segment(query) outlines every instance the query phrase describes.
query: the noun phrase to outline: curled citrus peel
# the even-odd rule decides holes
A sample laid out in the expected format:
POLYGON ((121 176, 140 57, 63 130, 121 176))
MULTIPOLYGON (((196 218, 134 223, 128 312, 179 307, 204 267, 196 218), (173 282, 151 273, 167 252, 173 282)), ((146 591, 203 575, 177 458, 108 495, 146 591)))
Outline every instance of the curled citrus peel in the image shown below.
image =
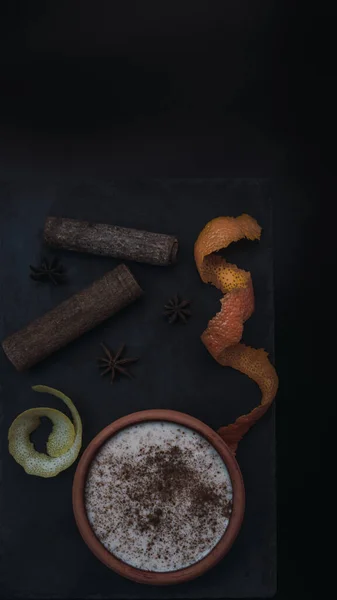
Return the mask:
POLYGON ((46 407, 29 409, 16 417, 8 431, 9 451, 17 463, 21 465, 28 474, 46 478, 53 477, 69 467, 76 459, 80 451, 82 443, 82 423, 78 412, 70 398, 56 389, 41 385, 32 387, 34 391, 52 394, 62 400, 70 410, 74 424, 70 420, 65 414, 55 409, 46 407), (40 425, 40 417, 47 417, 53 422, 53 429, 49 436, 47 444, 47 454, 36 451, 33 444, 30 440, 30 434, 40 425))
POLYGON ((194 253, 196 265, 203 282, 212 284, 223 292, 224 296, 221 300, 221 309, 209 323, 201 338, 206 347, 215 360, 223 366, 229 366, 247 375, 259 385, 262 393, 261 404, 246 415, 240 416, 233 424, 219 429, 218 433, 235 453, 238 443, 253 424, 265 413, 275 397, 278 386, 278 378, 275 369, 268 359, 268 354, 262 349, 251 348, 239 342, 242 336, 244 323, 252 314, 254 310, 254 295, 251 277, 250 273, 238 268, 236 265, 228 263, 220 256, 214 253, 228 246, 231 242, 246 238, 250 240, 260 239, 261 229, 256 220, 246 214, 236 217, 218 217, 209 222, 201 232, 195 244, 194 253))

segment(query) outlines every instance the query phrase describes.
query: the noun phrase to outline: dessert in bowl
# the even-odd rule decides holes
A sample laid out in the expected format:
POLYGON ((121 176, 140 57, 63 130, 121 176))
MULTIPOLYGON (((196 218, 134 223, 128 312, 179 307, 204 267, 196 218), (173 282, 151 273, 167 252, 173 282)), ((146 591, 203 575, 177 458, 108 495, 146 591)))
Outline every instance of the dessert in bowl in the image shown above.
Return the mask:
POLYGON ((76 471, 73 488, 73 502, 75 518, 83 539, 96 556, 106 565, 121 575, 138 582, 160 585, 183 582, 199 576, 217 563, 229 550, 239 531, 244 514, 244 490, 241 473, 234 456, 217 433, 200 421, 186 414, 168 410, 148 410, 129 415, 111 424, 95 437, 82 456, 76 471))

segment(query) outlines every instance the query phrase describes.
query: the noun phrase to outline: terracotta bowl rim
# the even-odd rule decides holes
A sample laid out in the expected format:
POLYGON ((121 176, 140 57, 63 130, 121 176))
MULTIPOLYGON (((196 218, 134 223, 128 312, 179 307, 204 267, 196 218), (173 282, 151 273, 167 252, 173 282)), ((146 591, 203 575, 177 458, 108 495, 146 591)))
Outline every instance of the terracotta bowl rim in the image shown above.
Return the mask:
POLYGON ((193 579, 203 574, 218 563, 229 551, 239 532, 243 519, 245 507, 245 493, 242 475, 238 463, 229 448, 217 433, 207 425, 193 416, 177 411, 165 409, 152 409, 131 413, 113 422, 107 426, 96 435, 83 453, 76 470, 73 483, 72 498, 75 519, 82 538, 96 557, 105 565, 122 576, 136 582, 154 585, 167 585, 185 582, 193 579), (190 566, 176 571, 164 572, 154 572, 141 570, 123 562, 111 554, 96 537, 88 521, 84 501, 84 489, 89 467, 95 455, 104 442, 124 428, 146 421, 169 421, 195 430, 209 441, 218 452, 225 463, 231 479, 233 491, 233 507, 232 514, 225 532, 215 547, 204 558, 190 566))

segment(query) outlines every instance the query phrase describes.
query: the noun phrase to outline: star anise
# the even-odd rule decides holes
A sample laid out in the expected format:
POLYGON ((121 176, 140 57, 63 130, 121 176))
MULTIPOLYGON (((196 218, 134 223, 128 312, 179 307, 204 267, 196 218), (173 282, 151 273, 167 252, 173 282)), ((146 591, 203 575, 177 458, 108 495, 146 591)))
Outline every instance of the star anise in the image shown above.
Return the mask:
POLYGON ((50 280, 56 285, 65 281, 65 270, 63 266, 59 261, 57 257, 50 260, 43 258, 39 267, 30 266, 31 271, 30 276, 33 280, 37 281, 41 281, 50 280))
POLYGON ((178 295, 176 295, 170 299, 164 307, 164 314, 168 319, 168 323, 172 324, 180 320, 186 323, 188 318, 191 316, 191 312, 189 308, 190 305, 190 301, 185 299, 180 299, 178 295))
POLYGON ((122 355, 125 348, 125 344, 123 344, 115 354, 107 348, 105 344, 101 343, 103 349, 105 354, 103 357, 98 358, 99 363, 99 368, 103 369, 101 375, 103 376, 111 372, 111 382, 113 382, 115 378, 116 374, 121 374, 132 378, 132 376, 127 370, 126 366, 139 360, 138 358, 122 358, 122 355))

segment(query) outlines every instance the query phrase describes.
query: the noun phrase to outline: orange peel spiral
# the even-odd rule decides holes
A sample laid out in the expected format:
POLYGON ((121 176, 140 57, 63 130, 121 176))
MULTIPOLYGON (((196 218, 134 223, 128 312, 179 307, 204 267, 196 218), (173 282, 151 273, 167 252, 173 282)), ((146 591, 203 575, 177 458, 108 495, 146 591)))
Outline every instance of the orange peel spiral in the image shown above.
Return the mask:
POLYGON ((215 360, 223 366, 229 366, 247 375, 258 384, 262 393, 261 404, 248 414, 240 416, 234 423, 219 429, 218 433, 235 454, 239 442, 252 425, 258 421, 265 413, 271 404, 276 394, 278 386, 278 377, 274 367, 270 362, 267 353, 262 349, 255 349, 240 342, 243 332, 244 323, 252 314, 254 310, 254 293, 250 272, 244 271, 215 253, 220 250, 226 248, 230 243, 245 238, 252 240, 260 240, 261 228, 254 218, 246 214, 236 217, 218 217, 207 223, 199 235, 194 248, 194 255, 197 268, 203 282, 210 283, 219 289, 224 295, 221 301, 221 310, 211 319, 201 337, 204 344, 215 360))

